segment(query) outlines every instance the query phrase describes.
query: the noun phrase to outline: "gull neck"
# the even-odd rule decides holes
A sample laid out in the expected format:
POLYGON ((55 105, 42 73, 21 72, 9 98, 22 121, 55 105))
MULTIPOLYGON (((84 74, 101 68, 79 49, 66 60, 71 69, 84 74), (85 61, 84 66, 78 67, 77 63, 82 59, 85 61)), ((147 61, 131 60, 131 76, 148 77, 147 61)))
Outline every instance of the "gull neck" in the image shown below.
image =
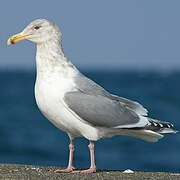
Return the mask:
POLYGON ((43 72, 41 73, 45 73, 50 72, 51 73, 59 71, 63 71, 70 68, 73 71, 78 71, 75 67, 66 57, 63 52, 61 42, 59 39, 52 39, 54 40, 43 42, 45 43, 37 44, 36 62, 37 70, 37 74, 43 72))

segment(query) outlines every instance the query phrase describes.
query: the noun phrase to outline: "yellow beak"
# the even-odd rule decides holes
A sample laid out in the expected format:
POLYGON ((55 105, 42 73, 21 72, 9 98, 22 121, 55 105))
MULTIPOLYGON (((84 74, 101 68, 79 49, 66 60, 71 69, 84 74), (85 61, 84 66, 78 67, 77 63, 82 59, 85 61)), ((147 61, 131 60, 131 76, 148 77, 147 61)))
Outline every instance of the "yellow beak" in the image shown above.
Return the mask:
POLYGON ((10 37, 7 42, 8 45, 13 44, 15 44, 20 41, 26 39, 28 35, 22 35, 21 33, 17 33, 19 34, 16 34, 10 37))

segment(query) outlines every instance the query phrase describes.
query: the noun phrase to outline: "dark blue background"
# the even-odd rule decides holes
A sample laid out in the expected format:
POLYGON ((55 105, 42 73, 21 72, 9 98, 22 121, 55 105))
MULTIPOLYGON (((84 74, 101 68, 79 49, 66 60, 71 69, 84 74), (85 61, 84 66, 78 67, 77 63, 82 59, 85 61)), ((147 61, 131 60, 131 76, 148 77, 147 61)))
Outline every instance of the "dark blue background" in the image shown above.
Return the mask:
MULTIPOLYGON (((68 159, 68 146, 69 140, 67 135, 53 126, 48 120, 41 115, 35 103, 33 86, 35 79, 35 72, 29 71, 0 71, 0 163, 17 163, 28 164, 49 165, 66 166, 68 159)), ((84 69, 85 74, 100 84, 112 93, 141 102, 149 111, 149 115, 154 118, 174 123, 177 130, 180 128, 180 72, 162 73, 158 72, 116 71, 85 71, 84 69)), ((114 169, 123 170, 129 168, 133 170, 158 171, 163 171, 180 172, 180 135, 179 134, 168 134, 157 143, 150 143, 129 137, 124 137, 120 136, 101 140, 95 143, 95 148, 97 168, 114 169)), ((82 138, 75 139, 76 146, 74 163, 76 167, 86 168, 90 165, 89 158, 88 141, 82 138)))

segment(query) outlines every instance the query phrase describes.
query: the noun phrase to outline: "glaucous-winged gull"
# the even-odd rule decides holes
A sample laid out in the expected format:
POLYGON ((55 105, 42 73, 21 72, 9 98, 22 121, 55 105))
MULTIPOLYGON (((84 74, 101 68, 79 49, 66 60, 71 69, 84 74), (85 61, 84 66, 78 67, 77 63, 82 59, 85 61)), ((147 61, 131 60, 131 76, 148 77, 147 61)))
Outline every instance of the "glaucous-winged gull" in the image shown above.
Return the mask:
POLYGON ((56 24, 44 19, 37 19, 28 25, 22 32, 10 37, 8 40, 8 44, 14 44, 25 39, 34 42, 37 46, 36 60, 37 76, 35 86, 35 96, 37 104, 42 114, 58 128, 64 131, 69 135, 70 141, 69 150, 70 148, 69 159, 69 163, 66 169, 58 169, 53 172, 83 172, 85 173, 96 172, 96 169, 94 155, 94 142, 101 138, 110 137, 117 135, 130 136, 152 142, 156 142, 163 137, 162 133, 175 133, 176 131, 172 129, 173 125, 171 123, 155 120, 147 117, 147 110, 143 106, 136 102, 111 94, 97 84, 80 73, 76 68, 64 55, 61 42, 61 34, 60 30, 56 24), (75 171, 72 163, 73 159, 74 143, 74 137, 86 137, 90 142, 89 146, 91 159, 91 165, 89 169, 80 171, 75 171))

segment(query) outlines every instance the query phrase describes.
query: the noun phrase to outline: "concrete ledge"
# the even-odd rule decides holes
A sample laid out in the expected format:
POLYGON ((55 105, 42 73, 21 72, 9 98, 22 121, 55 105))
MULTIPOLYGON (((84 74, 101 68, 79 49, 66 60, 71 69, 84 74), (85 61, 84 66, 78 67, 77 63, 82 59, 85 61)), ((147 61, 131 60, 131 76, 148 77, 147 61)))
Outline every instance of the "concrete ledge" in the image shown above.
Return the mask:
POLYGON ((154 179, 163 180, 179 180, 180 178, 180 173, 175 173, 155 172, 136 172, 129 174, 124 174, 123 171, 100 170, 99 170, 95 173, 89 174, 85 174, 59 173, 52 173, 47 171, 50 169, 57 169, 57 167, 47 167, 39 166, 27 165, 7 164, 0 164, 0 179, 3 180, 59 180, 57 179, 69 180, 73 179, 74 180, 80 180, 78 179, 85 180, 87 179, 92 180, 113 180, 117 179, 128 180, 156 180, 154 179))

